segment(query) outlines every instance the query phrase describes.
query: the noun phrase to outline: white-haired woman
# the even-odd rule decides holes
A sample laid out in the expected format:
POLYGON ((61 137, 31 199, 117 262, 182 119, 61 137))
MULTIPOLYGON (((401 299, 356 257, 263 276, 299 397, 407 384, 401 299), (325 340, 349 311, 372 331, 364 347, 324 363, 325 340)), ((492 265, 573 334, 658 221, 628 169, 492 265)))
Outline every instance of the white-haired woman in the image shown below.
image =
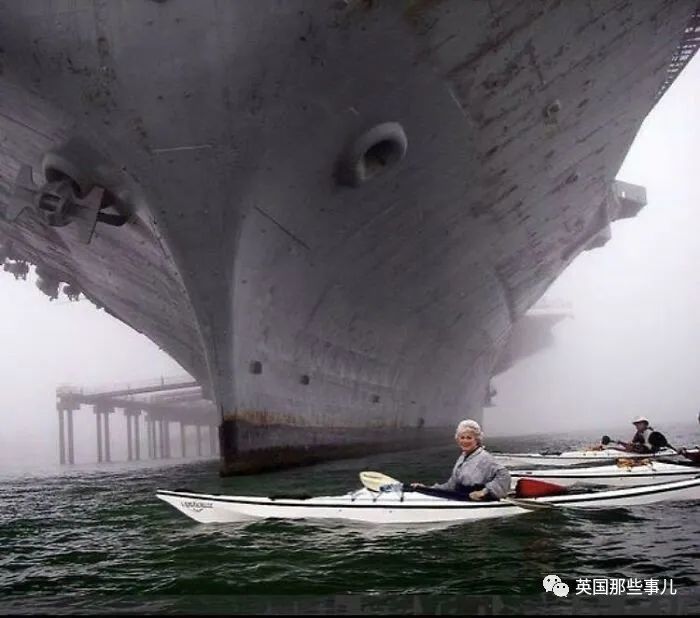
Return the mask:
MULTIPOLYGON (((482 444, 483 440, 483 434, 481 428, 475 420, 463 420, 458 424, 455 434, 455 438, 462 451, 453 469, 450 479, 445 483, 432 485, 432 489, 455 492, 468 496, 470 500, 500 499, 506 495, 510 489, 511 479, 510 474, 504 466, 496 462, 493 456, 485 450, 482 444)), ((420 488, 420 484, 414 484, 415 488, 420 488)))

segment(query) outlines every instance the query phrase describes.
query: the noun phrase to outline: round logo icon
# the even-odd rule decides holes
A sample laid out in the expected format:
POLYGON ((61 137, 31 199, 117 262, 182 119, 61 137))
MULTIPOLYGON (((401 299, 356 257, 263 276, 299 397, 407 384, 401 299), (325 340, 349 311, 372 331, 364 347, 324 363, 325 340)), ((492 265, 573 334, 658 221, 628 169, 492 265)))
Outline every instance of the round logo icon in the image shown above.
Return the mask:
POLYGON ((552 591, 556 596, 561 597, 566 597, 569 592, 569 586, 565 583, 560 581, 556 583, 552 586, 552 591))
POLYGON ((543 586, 546 592, 551 592, 556 584, 562 582, 558 575, 551 574, 546 576, 543 580, 543 586))

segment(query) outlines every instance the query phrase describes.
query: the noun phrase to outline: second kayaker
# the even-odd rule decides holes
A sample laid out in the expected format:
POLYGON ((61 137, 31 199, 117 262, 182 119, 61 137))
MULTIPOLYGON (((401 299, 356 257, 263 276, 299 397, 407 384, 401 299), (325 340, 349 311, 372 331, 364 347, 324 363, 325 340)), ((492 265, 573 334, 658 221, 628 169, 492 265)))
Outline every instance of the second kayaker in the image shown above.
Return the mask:
POLYGON ((643 416, 637 416, 632 422, 635 427, 636 432, 630 442, 618 441, 618 444, 627 451, 638 453, 651 453, 659 450, 650 438, 654 430, 650 425, 649 420, 643 416))

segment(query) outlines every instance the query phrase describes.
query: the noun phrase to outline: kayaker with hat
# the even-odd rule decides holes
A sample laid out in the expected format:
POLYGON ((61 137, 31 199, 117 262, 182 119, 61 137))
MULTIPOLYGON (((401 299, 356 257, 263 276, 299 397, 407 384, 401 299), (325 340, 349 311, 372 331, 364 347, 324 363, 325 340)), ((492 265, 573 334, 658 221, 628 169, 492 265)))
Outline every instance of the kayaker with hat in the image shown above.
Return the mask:
POLYGON ((480 500, 499 499, 505 497, 510 489, 511 480, 509 471, 495 460, 493 456, 483 448, 483 433, 480 426, 476 421, 469 419, 460 422, 456 428, 455 439, 462 452, 454 466, 451 476, 447 482, 440 484, 435 484, 429 487, 416 483, 411 484, 412 488, 428 493, 432 490, 437 490, 436 495, 441 491, 455 492, 467 496, 471 500, 480 500))
POLYGON ((650 425, 648 419, 643 416, 637 416, 632 422, 635 427, 636 432, 630 442, 618 441, 618 444, 624 447, 626 451, 641 453, 651 453, 658 450, 650 441, 649 439, 654 430, 650 425))

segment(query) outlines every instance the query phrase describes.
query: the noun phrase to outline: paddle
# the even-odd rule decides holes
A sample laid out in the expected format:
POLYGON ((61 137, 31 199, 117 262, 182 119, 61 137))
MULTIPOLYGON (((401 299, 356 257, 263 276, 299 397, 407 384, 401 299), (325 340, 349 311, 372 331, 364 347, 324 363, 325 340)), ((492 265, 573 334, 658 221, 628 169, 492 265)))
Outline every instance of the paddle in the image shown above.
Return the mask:
POLYGON ((404 486, 402 482, 379 472, 369 471, 364 471, 359 474, 362 483, 369 491, 380 492, 395 490, 398 485, 404 486))
POLYGON ((621 444, 625 444, 624 442, 616 439, 612 440, 609 436, 605 435, 601 437, 601 445, 606 446, 611 443, 621 444))
POLYGON ((659 449, 664 448, 669 448, 678 454, 682 454, 681 451, 670 444, 662 433, 654 431, 649 436, 649 442, 653 448, 659 449))
POLYGON ((501 500, 508 502, 526 509, 533 510, 537 510, 546 509, 550 510, 560 508, 556 505, 551 503, 538 502, 533 500, 526 499, 505 497, 501 500))
MULTIPOLYGON (((681 452, 670 444, 662 433, 658 432, 652 432, 649 437, 649 442, 655 449, 668 448, 681 455, 681 452)), ((612 442, 615 442, 619 444, 626 444, 625 442, 618 440, 612 440, 609 436, 605 435, 601 439, 601 445, 606 446, 612 442)))
MULTIPOLYGON (((364 471, 359 474, 361 482, 368 490, 378 492, 383 492, 395 490, 399 486, 404 489, 405 485, 402 482, 379 472, 371 471, 364 471)), ((551 509, 558 508, 556 505, 549 503, 542 503, 533 500, 505 497, 502 500, 529 510, 551 509)))

